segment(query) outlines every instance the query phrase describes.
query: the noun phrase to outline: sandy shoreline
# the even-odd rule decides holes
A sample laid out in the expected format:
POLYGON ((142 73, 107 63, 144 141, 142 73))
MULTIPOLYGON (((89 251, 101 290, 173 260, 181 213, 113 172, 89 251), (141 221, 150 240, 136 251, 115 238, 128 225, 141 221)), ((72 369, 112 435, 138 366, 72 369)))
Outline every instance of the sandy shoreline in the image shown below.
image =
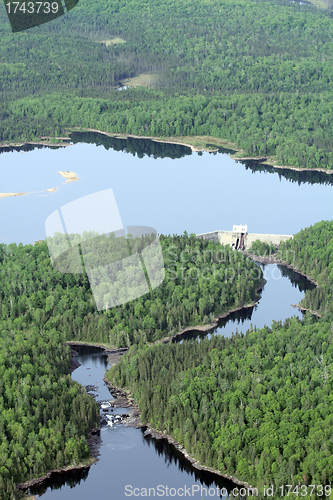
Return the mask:
POLYGON ((27 194, 27 192, 24 192, 20 193, 0 193, 0 198, 12 197, 17 196, 21 196, 27 194))

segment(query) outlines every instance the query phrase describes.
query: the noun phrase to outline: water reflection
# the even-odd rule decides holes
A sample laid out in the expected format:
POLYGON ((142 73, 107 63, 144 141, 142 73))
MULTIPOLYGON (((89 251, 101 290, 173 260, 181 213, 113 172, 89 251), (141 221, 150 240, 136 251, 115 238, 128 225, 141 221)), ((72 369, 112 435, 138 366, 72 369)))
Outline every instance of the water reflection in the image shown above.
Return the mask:
MULTIPOLYGON (((74 132, 70 134, 73 144, 82 143, 94 144, 97 146, 103 146, 107 150, 111 149, 128 153, 141 158, 145 156, 156 158, 169 158, 174 159, 186 157, 192 154, 190 147, 182 145, 155 142, 150 139, 142 138, 130 138, 123 139, 107 136, 103 134, 94 132, 74 132)), ((278 174, 280 180, 284 178, 299 185, 304 184, 312 184, 333 185, 333 175, 327 174, 323 172, 309 171, 300 171, 287 169, 278 169, 268 165, 264 165, 258 161, 252 160, 240 161, 242 160, 235 161, 244 165, 246 170, 250 170, 254 173, 259 172, 278 174)), ((206 147, 210 147, 218 149, 211 154, 231 154, 236 151, 220 147, 218 148, 213 144, 207 142, 206 147)))
POLYGON ((86 481, 88 477, 89 473, 89 468, 69 471, 61 474, 57 473, 53 473, 41 486, 35 487, 31 487, 29 490, 29 494, 41 496, 45 494, 49 490, 59 490, 66 485, 70 487, 71 489, 74 488, 81 483, 86 481))
POLYGON ((167 158, 176 159, 191 155, 192 153, 191 149, 187 146, 176 144, 172 144, 155 142, 149 139, 141 139, 131 138, 121 139, 107 136, 100 133, 84 132, 76 133, 71 133, 71 138, 74 144, 80 143, 93 144, 97 146, 102 146, 107 150, 111 149, 116 151, 120 151, 131 154, 140 158, 146 156, 156 158, 167 158))
POLYGON ((273 166, 265 165, 256 161, 252 160, 244 161, 237 160, 237 163, 241 163, 244 164, 246 170, 250 170, 254 173, 258 172, 278 174, 279 179, 285 178, 287 180, 293 183, 297 183, 298 185, 305 184, 310 184, 333 185, 333 174, 327 174, 323 172, 317 171, 305 171, 292 170, 285 168, 274 168, 273 166))
MULTIPOLYGON (((171 464, 175 464, 179 470, 193 477, 197 481, 208 488, 212 486, 220 488, 221 490, 224 488, 228 491, 235 487, 235 483, 227 479, 207 471, 197 469, 187 460, 184 457, 178 450, 165 439, 156 439, 149 435, 143 438, 143 442, 149 446, 154 448, 158 456, 164 457, 164 461, 168 468, 171 464)), ((140 431, 144 434, 144 428, 140 431)))
POLYGON ((53 146, 37 144, 24 144, 21 146, 0 146, 0 154, 4 153, 13 152, 29 152, 33 151, 37 149, 60 149, 64 147, 65 146, 53 146))
POLYGON ((293 287, 297 288, 300 292, 303 292, 308 290, 312 290, 317 287, 305 277, 282 265, 277 266, 281 273, 283 277, 287 277, 291 283, 293 287))

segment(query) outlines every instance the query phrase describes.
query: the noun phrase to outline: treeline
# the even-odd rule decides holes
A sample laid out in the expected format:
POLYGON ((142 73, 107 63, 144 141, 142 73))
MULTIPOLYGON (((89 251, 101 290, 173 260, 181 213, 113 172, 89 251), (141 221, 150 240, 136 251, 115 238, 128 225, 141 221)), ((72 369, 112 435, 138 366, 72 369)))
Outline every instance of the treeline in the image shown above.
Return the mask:
MULTIPOLYGON (((70 348, 64 344, 64 336, 54 329, 46 331, 32 326, 22 331, 12 322, 1 320, 0 371, 0 496, 2 500, 12 500, 13 494, 17 494, 16 484, 42 475, 51 469, 71 465, 77 465, 90 454, 87 442, 88 432, 93 428, 99 426, 99 409, 95 402, 82 386, 73 381, 68 373, 71 360, 70 348)), ((10 301, 15 300, 12 294, 10 301)))
POLYGON ((208 340, 185 341, 181 343, 139 348, 135 345, 108 373, 107 377, 115 384, 130 389, 142 411, 142 421, 170 434, 203 464, 235 477, 261 489, 268 484, 275 484, 275 491, 283 484, 302 485, 319 484, 328 486, 333 474, 331 428, 332 424, 333 378, 332 267, 333 263, 332 242, 333 223, 325 221, 303 230, 283 245, 281 252, 289 262, 318 281, 320 286, 312 293, 320 293, 322 298, 319 304, 323 318, 317 321, 310 314, 301 321, 296 318, 286 320, 284 324, 274 321, 271 328, 248 330, 245 335, 237 333, 228 339, 221 336, 213 336, 208 340))
POLYGON ((169 97, 159 91, 151 89, 131 89, 117 93, 110 99, 104 99, 64 96, 59 94, 32 99, 28 98, 3 105, 0 109, 0 114, 3 118, 0 124, 0 141, 11 141, 18 137, 25 139, 32 139, 44 135, 52 135, 52 128, 56 134, 65 134, 65 127, 77 127, 90 128, 111 132, 127 133, 144 136, 183 136, 204 135, 213 136, 235 142, 248 155, 274 155, 280 164, 309 168, 333 169, 333 144, 330 130, 333 113, 332 104, 333 99, 330 93, 300 95, 302 94, 255 95, 250 98, 245 94, 228 96, 208 97, 202 95, 169 97), (322 112, 322 119, 317 119, 322 112))
POLYGON ((260 241, 259 238, 252 243, 250 248, 249 249, 249 253, 259 256, 263 256, 265 257, 273 254, 277 252, 277 248, 274 244, 260 241))
POLYGON ((319 312, 325 315, 333 313, 333 221, 323 221, 302 230, 291 239, 281 244, 279 248, 279 252, 280 258, 290 265, 313 278, 319 284, 315 289, 306 291, 305 296, 301 303, 303 307, 319 312))
MULTIPOLYGON (((31 325, 47 331, 53 329, 62 332, 66 340, 82 340, 107 343, 116 347, 124 347, 136 343, 154 341, 178 332, 184 327, 192 325, 207 324, 219 315, 246 304, 252 303, 257 297, 257 291, 264 283, 261 268, 239 253, 208 240, 197 240, 195 235, 161 236, 160 240, 164 257, 165 278, 161 285, 137 299, 104 311, 97 312, 87 273, 62 273, 52 267, 46 242, 26 246, 13 244, 1 247, 0 254, 2 284, 0 288, 0 317, 7 323, 9 330, 12 326, 17 331, 23 331, 31 325)), ((94 265, 98 266, 100 256, 94 255, 94 265)))
POLYGON ((274 156, 280 164, 312 168, 333 168, 332 115, 332 14, 306 5, 260 0, 253 2, 239 0, 232 5, 226 1, 214 0, 208 4, 198 0, 191 3, 154 0, 148 3, 143 0, 106 2, 81 0, 75 9, 57 20, 26 32, 11 34, 4 10, 0 11, 0 31, 2 43, 0 49, 1 93, 3 104, 0 108, 0 142, 64 133, 64 127, 81 126, 112 132, 124 132, 148 136, 208 135, 232 141, 244 150, 245 155, 261 155, 274 156), (158 74, 154 81, 155 90, 132 89, 119 92, 113 89, 121 79, 143 72, 158 74), (103 42, 120 36, 127 42, 107 45, 103 42))
POLYGON ((233 336, 229 339, 213 335, 210 340, 185 341, 181 344, 161 345, 139 349, 135 346, 108 373, 107 378, 117 385, 130 389, 142 411, 141 420, 161 431, 171 435, 185 447, 187 451, 204 465, 236 477, 260 489, 263 499, 263 485, 275 485, 275 492, 282 484, 328 484, 333 474, 331 429, 333 408, 332 355, 332 331, 329 322, 313 323, 312 319, 302 322, 294 317, 283 324, 274 322, 272 327, 233 336))

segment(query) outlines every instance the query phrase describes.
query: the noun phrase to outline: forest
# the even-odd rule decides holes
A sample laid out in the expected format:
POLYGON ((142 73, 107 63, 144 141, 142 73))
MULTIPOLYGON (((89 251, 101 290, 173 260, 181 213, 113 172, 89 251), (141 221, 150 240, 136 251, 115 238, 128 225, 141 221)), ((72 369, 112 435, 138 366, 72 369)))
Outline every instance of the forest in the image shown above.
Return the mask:
POLYGON ((287 257, 294 254, 293 266, 319 282, 313 300, 318 299, 314 306, 321 311, 321 320, 307 313, 302 321, 296 318, 287 319, 284 323, 274 321, 271 327, 249 329, 245 335, 236 333, 231 338, 215 335, 208 339, 186 341, 171 344, 139 347, 134 345, 116 366, 111 368, 107 376, 114 384, 130 390, 142 411, 141 420, 155 428, 172 436, 194 457, 202 464, 238 478, 260 489, 263 498, 263 486, 271 483, 277 487, 283 484, 328 484, 333 474, 333 443, 331 435, 333 408, 332 350, 333 328, 332 271, 333 262, 332 243, 333 222, 324 221, 303 230, 286 243, 281 251, 287 257))
MULTIPOLYGON (((87 273, 61 273, 52 266, 46 241, 42 241, 32 245, 0 244, 0 496, 1 500, 11 500, 16 484, 41 475, 50 469, 77 464, 90 455, 87 443, 88 432, 99 424, 99 408, 82 386, 71 380, 69 373, 71 354, 65 340, 80 340, 100 342, 116 347, 152 342, 180 331, 183 327, 209 323, 219 315, 245 304, 250 304, 258 298, 257 290, 264 284, 261 268, 239 253, 210 241, 196 239, 195 234, 180 236, 160 236, 166 276, 162 285, 137 299, 117 307, 97 312, 87 273)), ((97 264, 105 263, 90 250, 96 246, 93 240, 88 247, 87 256, 97 264)), ((112 236, 103 239, 105 255, 109 255, 113 240, 112 236)), ((132 238, 133 249, 138 250, 145 244, 144 238, 132 238)), ((116 238, 121 251, 121 238, 116 238)))
POLYGON ((0 289, 0 317, 9 329, 13 327, 17 330, 23 331, 30 325, 46 330, 55 329, 63 333, 66 340, 83 340, 105 343, 115 347, 126 347, 133 343, 150 342, 172 335, 187 326, 211 323, 217 316, 243 305, 253 303, 258 297, 257 291, 264 282, 261 268, 240 253, 234 251, 229 247, 222 247, 218 244, 204 239, 197 240, 194 234, 189 236, 185 232, 183 236, 161 236, 160 240, 164 257, 165 279, 161 285, 138 299, 101 312, 97 311, 87 274, 58 272, 51 264, 47 243, 43 242, 32 245, 2 245, 0 255, 2 283, 0 289))
POLYGON ((0 12, 0 32, 2 43, 0 49, 0 142, 66 134, 66 129, 73 127, 92 128, 114 133, 118 132, 160 137, 205 135, 224 139, 235 144, 241 155, 272 157, 278 164, 307 168, 333 169, 332 115, 332 14, 330 10, 321 10, 309 5, 301 5, 281 0, 239 0, 235 2, 194 0, 190 4, 186 1, 135 0, 111 2, 81 0, 76 8, 69 13, 45 25, 20 33, 11 33, 4 6, 0 12), (150 88, 141 87, 118 91, 119 83, 125 79, 142 73, 154 74, 154 80, 150 88), (111 43, 120 38, 126 43, 111 43))
POLYGON ((294 238, 285 242, 280 245, 278 255, 285 262, 295 268, 310 276, 317 282, 318 286, 312 290, 306 291, 305 296, 301 303, 303 307, 316 311, 325 316, 329 314, 333 314, 333 226, 332 221, 323 221, 302 230, 294 236, 294 238))
MULTIPOLYGON (((0 496, 2 500, 12 499, 16 492, 16 483, 23 482, 42 475, 52 469, 70 465, 77 465, 91 456, 87 441, 89 431, 99 426, 99 410, 93 398, 87 394, 85 388, 74 382, 69 374, 71 355, 70 349, 64 342, 64 335, 53 329, 46 331, 32 324, 23 331, 13 322, 0 321, 1 329, 0 360, 0 496)), ((15 300, 12 294, 11 301, 15 300)))

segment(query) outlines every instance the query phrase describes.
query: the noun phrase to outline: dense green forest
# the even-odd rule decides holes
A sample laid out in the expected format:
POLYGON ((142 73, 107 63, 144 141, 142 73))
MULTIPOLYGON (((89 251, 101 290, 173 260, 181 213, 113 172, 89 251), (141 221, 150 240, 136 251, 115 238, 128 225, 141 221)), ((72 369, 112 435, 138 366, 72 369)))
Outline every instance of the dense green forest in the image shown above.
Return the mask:
MULTIPOLYGON (((210 323, 216 316, 257 298, 257 290, 263 283, 262 271, 259 267, 228 247, 223 246, 185 234, 181 236, 160 237, 164 258, 166 277, 162 285, 136 300, 105 311, 97 312, 86 272, 81 274, 62 273, 52 267, 46 241, 32 245, 0 244, 0 326, 1 336, 0 359, 0 499, 10 499, 15 484, 40 475, 50 469, 69 464, 76 464, 89 454, 86 438, 89 430, 99 422, 98 407, 82 386, 72 381, 68 373, 71 357, 69 348, 63 343, 67 340, 80 340, 109 343, 118 347, 155 340, 177 332, 184 326, 210 323)), ((88 246, 87 256, 97 264, 105 264, 100 255, 90 251, 88 246)), ((147 243, 139 238, 132 238, 132 249, 137 250, 147 243)), ((108 245, 104 250, 103 256, 110 254, 108 245)), ((108 238, 103 238, 103 244, 110 245, 108 238)))
POLYGON ((245 304, 252 303, 257 297, 257 290, 263 284, 262 269, 239 253, 211 241, 196 239, 194 235, 161 236, 160 240, 164 256, 164 263, 166 275, 162 284, 149 293, 135 300, 105 311, 97 312, 87 274, 68 274, 59 272, 52 266, 46 242, 26 246, 13 244, 7 246, 3 245, 0 255, 2 282, 0 289, 0 317, 11 327, 23 331, 30 325, 47 330, 55 329, 63 333, 66 340, 84 340, 106 343, 116 347, 124 347, 142 341, 154 341, 178 332, 185 326, 210 323, 217 316, 245 304))
MULTIPOLYGON (((82 386, 73 381, 68 373, 71 359, 70 349, 64 342, 64 336, 54 329, 46 331, 33 325, 23 330, 17 326, 15 321, 2 320, 0 322, 1 334, 0 357, 0 496, 2 500, 13 499, 12 494, 16 492, 16 484, 42 475, 50 469, 79 464, 83 459, 89 457, 90 453, 87 442, 88 432, 94 427, 99 426, 99 409, 95 402, 82 386)), ((9 301, 15 302, 13 290, 9 301)))
POLYGON ((117 385, 130 389, 142 411, 142 421, 150 423, 154 427, 171 435, 184 445, 189 453, 205 465, 212 467, 262 489, 264 484, 273 484, 278 487, 284 484, 328 484, 333 474, 333 447, 331 435, 333 407, 332 350, 333 329, 332 272, 333 261, 332 244, 333 222, 325 221, 299 232, 283 249, 285 256, 293 254, 293 264, 317 280, 323 297, 319 304, 322 308, 322 319, 316 320, 309 314, 301 321, 294 317, 283 322, 274 322, 270 328, 248 330, 245 335, 236 333, 230 339, 214 335, 210 339, 186 341, 180 344, 161 345, 139 348, 135 345, 108 373, 108 378, 117 385))
POLYGON ((275 156, 279 164, 316 168, 333 168, 332 115, 332 79, 333 75, 332 12, 283 1, 264 0, 210 1, 203 0, 181 1, 139 0, 110 2, 81 0, 71 12, 45 25, 20 33, 11 33, 4 6, 0 11, 0 81, 0 141, 10 141, 64 133, 65 127, 82 126, 113 132, 121 132, 150 136, 210 135, 234 142, 245 154, 275 156), (121 80, 142 73, 156 74, 152 89, 132 88, 118 92, 117 86, 121 80), (101 42, 121 37, 126 43, 105 44, 101 42))
POLYGON ((333 313, 333 225, 332 221, 323 221, 302 230, 291 239, 280 245, 278 254, 283 261, 304 273, 312 277, 319 285, 315 289, 306 291, 305 296, 301 303, 304 307, 314 311, 318 311, 325 316, 333 313))

